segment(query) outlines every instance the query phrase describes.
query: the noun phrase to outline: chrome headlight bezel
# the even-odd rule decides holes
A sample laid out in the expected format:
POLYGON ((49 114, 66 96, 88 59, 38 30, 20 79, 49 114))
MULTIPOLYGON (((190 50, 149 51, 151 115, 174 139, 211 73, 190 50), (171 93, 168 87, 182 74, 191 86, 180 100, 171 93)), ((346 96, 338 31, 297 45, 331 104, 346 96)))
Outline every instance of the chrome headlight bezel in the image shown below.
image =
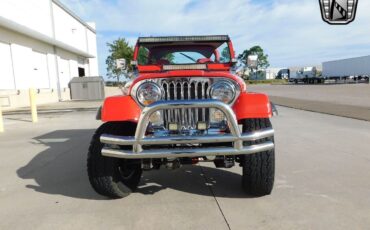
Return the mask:
MULTIPOLYGON (((161 100, 163 94, 162 91, 161 87, 157 84, 153 82, 144 82, 138 86, 135 91, 135 96, 136 100, 140 103, 141 106, 147 106, 157 101, 161 100), (142 92, 143 94, 143 90, 148 90, 144 88, 147 87, 153 87, 156 93, 156 95, 146 95, 148 97, 146 98, 143 98, 142 92), (148 98, 149 96, 153 97, 152 98, 148 98)), ((145 97, 145 94, 144 96, 145 97)))
POLYGON ((235 84, 227 80, 218 80, 220 81, 216 81, 214 84, 213 83, 209 89, 209 93, 210 98, 214 99, 219 100, 227 104, 231 104, 235 101, 237 93, 237 90, 235 84), (221 87, 223 86, 228 89, 231 94, 231 95, 227 100, 227 101, 222 100, 213 94, 218 93, 214 91, 218 89, 215 87, 221 87))

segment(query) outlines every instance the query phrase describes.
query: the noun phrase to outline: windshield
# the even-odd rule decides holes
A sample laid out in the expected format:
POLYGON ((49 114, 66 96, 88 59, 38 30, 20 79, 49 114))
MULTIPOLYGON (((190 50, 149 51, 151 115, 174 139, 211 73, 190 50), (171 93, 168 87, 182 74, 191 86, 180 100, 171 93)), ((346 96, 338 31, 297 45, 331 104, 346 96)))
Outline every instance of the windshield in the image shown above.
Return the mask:
POLYGON ((198 64, 221 63, 227 63, 231 61, 229 48, 228 44, 225 42, 221 44, 207 44, 177 45, 166 45, 154 46, 142 45, 139 47, 138 60, 138 65, 157 65, 180 64, 193 64, 200 63, 198 64))

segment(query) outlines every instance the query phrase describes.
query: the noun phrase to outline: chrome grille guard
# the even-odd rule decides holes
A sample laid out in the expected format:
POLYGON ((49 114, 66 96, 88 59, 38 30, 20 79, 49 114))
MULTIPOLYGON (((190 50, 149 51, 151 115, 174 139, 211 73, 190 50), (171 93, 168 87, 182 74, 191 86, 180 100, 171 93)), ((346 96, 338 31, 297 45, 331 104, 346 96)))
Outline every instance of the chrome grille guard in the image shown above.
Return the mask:
POLYGON ((274 144, 271 140, 261 143, 248 146, 243 146, 243 141, 252 141, 274 136, 274 130, 270 128, 248 133, 241 133, 239 129, 236 117, 230 106, 222 102, 211 99, 206 100, 191 100, 169 101, 158 101, 144 108, 137 126, 135 136, 117 136, 106 134, 102 134, 100 138, 101 143, 109 144, 102 149, 102 156, 133 159, 183 157, 197 157, 206 156, 229 155, 235 155, 250 154, 270 150, 274 148, 274 144), (159 110, 170 109, 180 109, 182 108, 186 109, 197 108, 215 108, 221 110, 225 115, 229 124, 230 134, 218 135, 186 136, 145 137, 145 133, 149 123, 150 115, 159 110), (150 149, 142 149, 143 145, 181 144, 188 143, 194 144, 201 143, 221 143, 224 142, 232 142, 234 147, 206 147, 202 148, 196 147, 190 148, 150 149), (109 145, 133 146, 132 150, 125 150, 109 147, 109 145))
MULTIPOLYGON (((212 79, 208 78, 201 78, 195 77, 193 78, 187 78, 169 79, 167 78, 158 80, 158 84, 162 87, 164 92, 163 99, 167 101, 172 100, 191 100, 208 99, 208 89, 212 84, 212 79)), ((168 110, 164 111, 164 119, 165 125, 169 122, 181 122, 181 125, 187 128, 195 128, 198 121, 209 122, 209 110, 203 107, 204 108, 188 109, 183 108, 176 110, 168 110)))

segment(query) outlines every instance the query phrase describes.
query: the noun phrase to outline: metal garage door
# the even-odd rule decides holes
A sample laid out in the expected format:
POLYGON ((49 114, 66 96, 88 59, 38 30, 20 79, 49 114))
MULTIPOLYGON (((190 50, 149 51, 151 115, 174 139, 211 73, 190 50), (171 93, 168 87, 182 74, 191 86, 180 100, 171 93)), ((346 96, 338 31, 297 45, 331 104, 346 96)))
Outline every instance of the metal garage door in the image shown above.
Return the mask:
POLYGON ((34 87, 39 88, 50 88, 50 82, 49 75, 47 58, 46 54, 33 51, 33 58, 32 62, 33 66, 33 72, 34 76, 32 80, 33 84, 34 87))
POLYGON ((14 77, 12 59, 11 53, 11 49, 9 44, 3 43, 0 42, 0 89, 15 89, 14 77))

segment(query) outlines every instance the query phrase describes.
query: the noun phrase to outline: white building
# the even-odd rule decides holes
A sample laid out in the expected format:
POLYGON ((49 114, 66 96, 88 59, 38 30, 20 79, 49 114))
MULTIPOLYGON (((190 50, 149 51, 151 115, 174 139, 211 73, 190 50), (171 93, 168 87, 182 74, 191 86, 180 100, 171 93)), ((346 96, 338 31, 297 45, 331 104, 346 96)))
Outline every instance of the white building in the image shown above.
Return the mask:
POLYGON ((276 78, 278 74, 281 69, 285 69, 283 68, 274 68, 270 67, 265 70, 265 74, 266 80, 271 80, 276 78))
POLYGON ((73 77, 84 76, 98 76, 97 51, 95 25, 91 23, 86 23, 57 0, 0 0, 0 103, 5 107, 28 106, 28 88, 38 88, 38 103, 56 102, 60 100, 66 100, 70 99, 68 84, 73 77))

